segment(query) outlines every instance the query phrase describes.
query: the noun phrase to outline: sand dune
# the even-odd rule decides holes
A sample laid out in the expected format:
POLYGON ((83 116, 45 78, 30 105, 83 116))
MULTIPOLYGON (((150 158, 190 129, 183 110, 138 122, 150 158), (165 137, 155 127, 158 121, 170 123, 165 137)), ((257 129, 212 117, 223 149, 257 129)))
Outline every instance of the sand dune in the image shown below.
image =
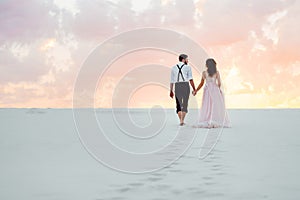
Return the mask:
MULTIPOLYGON (((296 109, 236 110, 229 110, 229 115, 232 122, 232 128, 220 130, 194 129, 192 125, 197 114, 192 112, 187 117, 187 126, 179 127, 174 110, 167 110, 163 113, 155 113, 151 116, 161 117, 165 120, 153 122, 162 127, 156 134, 147 131, 133 134, 126 133, 115 124, 117 119, 112 117, 112 110, 107 109, 85 110, 95 114, 106 133, 108 139, 121 149, 134 153, 145 153, 164 148, 166 144, 173 140, 178 132, 185 133, 178 137, 166 151, 160 151, 160 156, 155 164, 173 163, 164 168, 150 173, 132 174, 119 172, 103 165, 91 156, 82 144, 77 133, 71 109, 0 109, 0 156, 1 160, 0 171, 0 199, 13 199, 48 200, 52 199, 77 200, 128 199, 132 200, 149 199, 155 200, 176 199, 293 199, 300 199, 300 163, 298 158, 300 153, 300 141, 299 132, 300 110, 296 109), (205 156, 218 138, 218 141, 209 155, 205 156), (174 162, 175 157, 184 150, 183 155, 174 162), (206 140, 206 147, 200 148, 206 140)), ((151 124, 151 117, 146 109, 131 110, 130 117, 141 130, 151 124)), ((122 161, 126 167, 150 167, 157 167, 150 162, 145 165, 136 163, 128 164, 125 158, 117 158, 112 159, 122 161)), ((115 110, 118 116, 121 114, 125 110, 115 110)), ((118 125, 126 127, 126 119, 124 124, 118 125)))

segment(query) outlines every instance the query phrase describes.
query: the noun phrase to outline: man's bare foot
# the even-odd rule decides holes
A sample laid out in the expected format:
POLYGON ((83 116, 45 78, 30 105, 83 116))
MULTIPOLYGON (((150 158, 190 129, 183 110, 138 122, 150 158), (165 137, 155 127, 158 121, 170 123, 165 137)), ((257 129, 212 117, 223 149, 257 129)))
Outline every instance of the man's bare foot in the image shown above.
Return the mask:
POLYGON ((179 126, 182 126, 186 124, 183 122, 179 124, 181 125, 179 126))

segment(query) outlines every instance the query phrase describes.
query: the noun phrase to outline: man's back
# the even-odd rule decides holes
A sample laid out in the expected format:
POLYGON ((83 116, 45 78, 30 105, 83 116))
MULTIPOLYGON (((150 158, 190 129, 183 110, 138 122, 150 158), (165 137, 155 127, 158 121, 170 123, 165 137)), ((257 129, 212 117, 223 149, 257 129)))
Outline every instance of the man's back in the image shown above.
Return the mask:
POLYGON ((184 62, 179 62, 178 64, 172 67, 171 76, 171 78, 170 83, 183 82, 187 82, 192 79, 193 79, 192 75, 192 71, 190 66, 183 63, 184 62), (181 68, 182 75, 181 76, 180 72, 179 68, 181 68))

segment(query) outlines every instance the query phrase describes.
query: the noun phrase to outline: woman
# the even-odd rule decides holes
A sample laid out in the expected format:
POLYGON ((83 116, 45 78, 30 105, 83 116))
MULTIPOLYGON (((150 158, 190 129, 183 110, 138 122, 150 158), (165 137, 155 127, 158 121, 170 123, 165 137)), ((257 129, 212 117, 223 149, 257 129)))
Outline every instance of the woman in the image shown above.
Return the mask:
POLYGON ((220 88, 221 86, 221 81, 219 72, 217 70, 216 63, 214 59, 211 58, 206 60, 206 64, 207 70, 202 72, 202 77, 201 82, 193 94, 194 95, 201 89, 206 81, 204 88, 203 94, 202 105, 200 111, 200 116, 196 127, 207 128, 230 127, 230 123, 227 112, 225 107, 224 96, 220 88))

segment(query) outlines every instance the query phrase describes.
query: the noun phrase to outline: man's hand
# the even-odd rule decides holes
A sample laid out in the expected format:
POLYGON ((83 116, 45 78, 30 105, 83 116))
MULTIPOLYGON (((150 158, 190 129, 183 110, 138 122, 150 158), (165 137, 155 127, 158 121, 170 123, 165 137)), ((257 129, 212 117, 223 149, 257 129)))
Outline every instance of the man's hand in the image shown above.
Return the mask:
POLYGON ((174 94, 172 90, 170 92, 170 97, 173 98, 174 96, 174 94))

